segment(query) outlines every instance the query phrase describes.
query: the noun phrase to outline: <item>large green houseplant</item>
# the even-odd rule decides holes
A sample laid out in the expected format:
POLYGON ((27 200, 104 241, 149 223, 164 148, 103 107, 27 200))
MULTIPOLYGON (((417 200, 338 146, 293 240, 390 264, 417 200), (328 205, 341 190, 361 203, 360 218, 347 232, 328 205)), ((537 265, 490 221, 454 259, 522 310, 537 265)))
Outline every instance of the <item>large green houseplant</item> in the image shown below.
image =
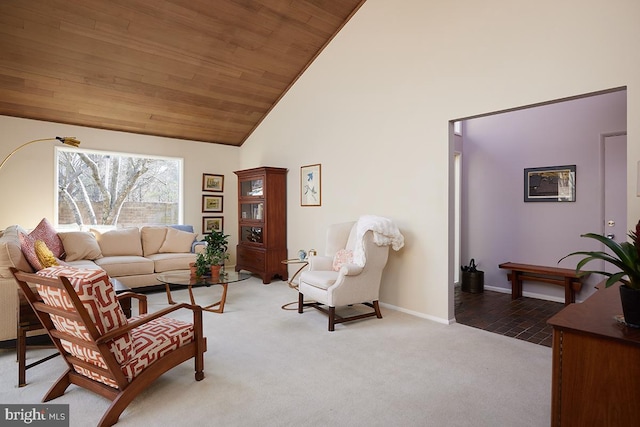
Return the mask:
POLYGON ((204 240, 206 243, 204 251, 197 254, 196 260, 193 264, 193 274, 197 277, 201 277, 210 274, 213 276, 219 276, 221 268, 229 257, 227 252, 228 246, 228 236, 221 232, 213 230, 210 234, 205 235, 204 240))
POLYGON ((212 230, 211 233, 207 234, 204 239, 207 244, 204 252, 207 254, 212 265, 221 265, 229 258, 229 254, 227 253, 228 247, 228 239, 229 235, 225 235, 223 232, 212 230))
POLYGON ((599 274, 607 277, 605 288, 619 282, 623 283, 620 287, 621 300, 626 323, 635 326, 640 326, 640 220, 633 231, 629 232, 630 241, 618 243, 607 237, 596 233, 588 233, 580 236, 594 239, 605 245, 612 252, 596 251, 579 251, 571 253, 562 258, 559 262, 570 256, 579 255, 585 256, 577 263, 576 270, 580 276, 589 273, 599 274), (595 260, 600 260, 616 266, 620 270, 611 272, 596 270, 584 270, 585 265, 595 260))
POLYGON ((213 276, 219 273, 220 268, 229 257, 228 251, 228 238, 229 236, 220 231, 212 230, 209 234, 205 235, 204 241, 207 243, 204 252, 204 256, 207 260, 211 268, 211 272, 213 276))
POLYGON ((197 278, 207 275, 210 271, 210 262, 208 258, 204 252, 197 254, 195 263, 193 263, 193 267, 195 275, 197 278))

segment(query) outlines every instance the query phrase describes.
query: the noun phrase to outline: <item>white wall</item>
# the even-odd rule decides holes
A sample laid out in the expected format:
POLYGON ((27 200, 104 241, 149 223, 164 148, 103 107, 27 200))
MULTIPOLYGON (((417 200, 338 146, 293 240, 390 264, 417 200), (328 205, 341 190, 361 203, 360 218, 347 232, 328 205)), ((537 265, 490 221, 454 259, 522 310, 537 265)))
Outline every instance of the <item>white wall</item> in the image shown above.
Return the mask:
MULTIPOLYGON (((224 187, 224 230, 231 235, 230 240, 234 248, 237 241, 237 179, 233 172, 239 165, 240 148, 191 141, 141 135, 2 116, 0 116, 0 129, 2 136, 0 147, 0 160, 21 144, 34 139, 62 136, 74 136, 81 140, 81 148, 184 158, 184 223, 193 225, 196 232, 201 233, 202 221, 201 202, 203 173, 223 174, 225 178, 224 187)), ((0 208, 0 230, 12 224, 19 224, 27 228, 34 228, 43 217, 53 220, 55 212, 54 197, 55 192, 54 159, 54 149, 56 141, 38 143, 28 146, 14 154, 0 171, 0 184, 2 204, 0 208)), ((229 261, 235 264, 235 258, 229 261)))
MULTIPOLYGON (((586 232, 602 233, 601 203, 601 134, 626 130, 626 91, 611 93, 464 121, 463 164, 463 263, 473 257, 485 273, 485 285, 511 289, 505 271, 498 268, 499 264, 507 261, 543 265, 556 266, 560 258, 571 252, 588 249, 599 250, 599 245, 578 236, 586 232), (569 203, 524 203, 524 168, 576 164, 576 201, 569 203)), ((527 282, 525 291, 564 302, 564 288, 555 286, 527 282)), ((564 260, 559 266, 573 269, 580 257, 564 260)), ((594 291, 593 286, 585 286, 577 297, 582 300, 594 291)), ((589 285, 598 283, 603 276, 589 277, 589 285)))
MULTIPOLYGON (((325 226, 369 212, 394 218, 406 236, 406 246, 398 253, 392 253, 383 279, 382 302, 441 321, 453 318, 453 264, 452 199, 450 193, 452 150, 449 145, 449 120, 624 86, 628 86, 628 118, 640 116, 640 52, 636 47, 640 41, 640 28, 636 22, 640 12, 640 4, 633 1, 562 1, 515 2, 507 0, 468 1, 368 0, 299 80, 243 146, 243 168, 271 163, 289 168, 289 251, 323 245, 325 226), (299 166, 321 162, 323 174, 322 208, 299 207, 299 166)), ((640 157, 640 122, 629 119, 628 136, 629 185, 627 189, 629 224, 640 216, 640 200, 635 195, 636 162, 640 157)))
MULTIPOLYGON (((262 165, 288 167, 288 244, 291 255, 301 248, 323 248, 326 225, 370 213, 392 217, 404 232, 407 246, 397 253, 392 253, 383 278, 381 302, 439 321, 453 320, 453 272, 452 149, 449 144, 449 120, 623 86, 628 86, 628 158, 628 220, 631 225, 640 217, 640 198, 636 197, 636 166, 640 154, 640 52, 639 2, 631 0, 582 0, 518 2, 507 0, 464 1, 368 0, 292 88, 240 150, 190 142, 171 145, 166 139, 90 130, 88 138, 77 132, 86 147, 108 149, 178 155, 186 153, 190 206, 184 221, 199 221, 201 173, 225 173, 225 219, 238 214, 233 204, 236 182, 231 170, 262 165), (299 167, 321 162, 323 174, 322 208, 299 207, 299 167)), ((0 170, 3 201, 11 200, 11 211, 0 207, 0 227, 16 222, 35 224, 51 206, 53 150, 48 154, 28 152, 29 161, 11 161, 12 171, 0 170), (24 171, 33 172, 35 163, 41 183, 26 182, 24 171)), ((8 152, 19 142, 54 134, 72 134, 65 125, 15 126, 17 119, 2 119, 3 138, 0 155, 8 152)))

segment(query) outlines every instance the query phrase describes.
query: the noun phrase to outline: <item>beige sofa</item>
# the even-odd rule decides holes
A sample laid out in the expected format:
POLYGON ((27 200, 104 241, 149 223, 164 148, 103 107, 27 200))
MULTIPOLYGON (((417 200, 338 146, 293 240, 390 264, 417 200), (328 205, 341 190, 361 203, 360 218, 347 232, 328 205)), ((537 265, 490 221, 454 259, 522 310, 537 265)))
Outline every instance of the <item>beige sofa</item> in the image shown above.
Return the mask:
MULTIPOLYGON (((89 232, 58 232, 66 255, 60 260, 75 267, 100 268, 129 288, 141 288, 161 285, 156 279, 157 273, 189 269, 189 263, 195 261, 196 253, 203 249, 203 243, 194 241, 198 235, 169 226, 146 226, 139 228, 120 229, 104 232, 93 230, 89 232)), ((26 272, 34 272, 33 268, 23 253, 19 233, 30 234, 18 224, 4 230, 0 236, 0 341, 16 339, 16 324, 17 292, 18 286, 9 269, 13 267, 26 272)))

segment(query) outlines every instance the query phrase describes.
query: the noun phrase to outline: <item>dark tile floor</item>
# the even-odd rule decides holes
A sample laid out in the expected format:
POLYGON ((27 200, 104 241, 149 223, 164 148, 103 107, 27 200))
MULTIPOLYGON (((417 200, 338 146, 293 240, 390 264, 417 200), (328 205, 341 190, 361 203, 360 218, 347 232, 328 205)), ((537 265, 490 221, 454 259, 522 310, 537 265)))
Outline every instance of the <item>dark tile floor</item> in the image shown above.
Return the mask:
POLYGON ((457 323, 497 333, 549 347, 552 345, 552 328, 545 322, 552 316, 564 308, 564 304, 556 302, 524 297, 514 301, 511 300, 511 294, 485 290, 481 293, 475 293, 462 292, 456 287, 455 314, 457 323))

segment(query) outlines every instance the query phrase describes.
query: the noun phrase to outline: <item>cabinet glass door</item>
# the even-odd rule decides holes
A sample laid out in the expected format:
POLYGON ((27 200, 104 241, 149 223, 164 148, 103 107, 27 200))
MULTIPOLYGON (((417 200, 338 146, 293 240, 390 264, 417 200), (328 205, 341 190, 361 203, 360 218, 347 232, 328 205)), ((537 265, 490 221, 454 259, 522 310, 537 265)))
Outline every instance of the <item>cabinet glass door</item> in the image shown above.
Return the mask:
POLYGON ((256 220, 260 221, 263 219, 264 211, 264 205, 263 201, 258 203, 240 203, 241 209, 241 220, 256 220))
POLYGON ((263 196, 263 178, 255 178, 257 179, 242 181, 240 183, 240 197, 250 197, 263 196))
POLYGON ((254 243, 255 244, 263 244, 263 227, 244 226, 240 227, 241 233, 241 238, 242 242, 254 243))

